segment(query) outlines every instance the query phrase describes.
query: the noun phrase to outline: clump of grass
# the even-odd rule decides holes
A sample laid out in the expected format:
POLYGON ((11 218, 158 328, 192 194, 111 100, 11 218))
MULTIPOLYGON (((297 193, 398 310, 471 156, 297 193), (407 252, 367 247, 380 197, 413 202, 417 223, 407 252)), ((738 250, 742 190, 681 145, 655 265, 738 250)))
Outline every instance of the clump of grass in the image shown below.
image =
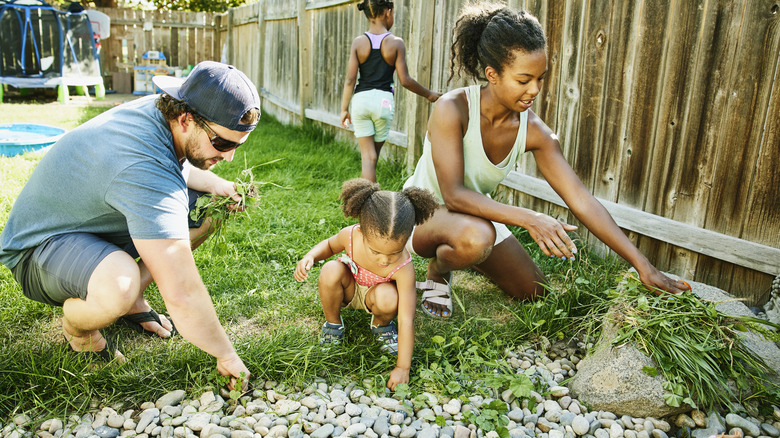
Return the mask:
POLYGON ((745 399, 767 406, 780 399, 780 387, 771 381, 771 375, 777 371, 771 369, 753 352, 748 349, 742 341, 745 332, 750 331, 775 342, 780 341, 780 334, 771 330, 780 328, 777 324, 753 317, 726 315, 715 309, 715 303, 703 300, 689 292, 674 295, 664 294, 657 296, 652 293, 633 275, 627 275, 621 287, 610 290, 607 296, 617 318, 618 334, 613 343, 631 342, 655 361, 658 368, 643 369, 647 374, 653 376, 660 372, 665 379, 665 402, 674 408, 686 403, 694 408, 710 409, 716 406, 727 406, 730 402, 741 398, 752 391, 745 399))
POLYGON ((259 195, 259 187, 270 183, 255 181, 252 167, 242 171, 234 181, 235 190, 240 196, 238 200, 231 196, 207 194, 200 196, 196 201, 195 208, 190 212, 190 216, 193 221, 197 221, 203 218, 211 218, 211 226, 209 233, 212 238, 214 251, 222 255, 227 251, 227 243, 223 231, 226 222, 240 213, 249 214, 249 208, 256 206, 259 195))

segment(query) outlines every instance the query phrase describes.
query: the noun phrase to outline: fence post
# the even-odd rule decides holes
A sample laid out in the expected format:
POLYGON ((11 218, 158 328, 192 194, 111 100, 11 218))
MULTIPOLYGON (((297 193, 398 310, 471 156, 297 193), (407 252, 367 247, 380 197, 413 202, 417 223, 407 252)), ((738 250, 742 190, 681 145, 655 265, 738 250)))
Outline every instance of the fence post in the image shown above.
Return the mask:
MULTIPOLYGON (((425 87, 430 88, 431 80, 431 69, 435 1, 423 1, 411 2, 407 17, 410 23, 409 39, 406 43, 409 74, 425 87)), ((421 152, 421 147, 427 128, 427 122, 430 106, 427 100, 409 91, 404 111, 407 116, 404 128, 407 134, 406 166, 410 174, 414 169, 415 163, 421 152)))
POLYGON ((227 26, 227 33, 226 37, 227 53, 227 64, 234 64, 233 34, 234 14, 234 8, 229 8, 227 14, 228 21, 227 26))
POLYGON ((221 48, 222 44, 221 29, 223 14, 215 13, 212 18, 213 30, 212 48, 211 55, 212 56, 211 60, 219 61, 220 59, 221 48))
POLYGON ((297 19, 298 29, 298 51, 299 95, 300 115, 302 124, 305 120, 305 111, 311 101, 311 80, 312 76, 311 63, 311 29, 310 16, 306 9, 307 0, 298 0, 298 15, 297 19))
MULTIPOLYGON (((258 9, 258 34, 257 38, 258 48, 258 60, 256 86, 260 92, 264 85, 264 74, 265 52, 265 34, 266 30, 265 21, 265 10, 266 0, 259 0, 258 9)), ((261 100, 262 98, 262 92, 261 94, 261 100)))

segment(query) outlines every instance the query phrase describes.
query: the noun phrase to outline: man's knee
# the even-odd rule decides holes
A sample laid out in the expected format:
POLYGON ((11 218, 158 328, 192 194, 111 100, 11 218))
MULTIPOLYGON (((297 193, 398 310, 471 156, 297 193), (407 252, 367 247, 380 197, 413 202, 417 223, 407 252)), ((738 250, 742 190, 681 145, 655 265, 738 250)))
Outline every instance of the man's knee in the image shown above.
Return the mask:
POLYGON ((128 310, 134 303, 142 292, 140 288, 141 281, 138 263, 128 254, 122 251, 115 251, 107 256, 98 264, 89 280, 87 291, 87 300, 98 300, 106 306, 112 307, 121 314, 128 310), (110 306, 109 303, 115 303, 110 306))

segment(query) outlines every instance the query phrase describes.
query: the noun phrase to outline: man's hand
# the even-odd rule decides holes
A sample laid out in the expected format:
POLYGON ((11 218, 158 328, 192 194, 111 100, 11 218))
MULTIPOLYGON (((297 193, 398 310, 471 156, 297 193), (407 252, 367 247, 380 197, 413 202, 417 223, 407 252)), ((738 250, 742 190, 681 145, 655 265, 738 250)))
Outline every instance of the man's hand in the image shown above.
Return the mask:
POLYGON ((242 377, 243 372, 243 378, 242 387, 238 389, 242 392, 248 390, 248 385, 250 373, 242 361, 236 353, 233 356, 227 359, 217 359, 217 369, 220 375, 231 377, 230 382, 228 385, 228 389, 232 391, 236 389, 235 387, 237 379, 242 377))

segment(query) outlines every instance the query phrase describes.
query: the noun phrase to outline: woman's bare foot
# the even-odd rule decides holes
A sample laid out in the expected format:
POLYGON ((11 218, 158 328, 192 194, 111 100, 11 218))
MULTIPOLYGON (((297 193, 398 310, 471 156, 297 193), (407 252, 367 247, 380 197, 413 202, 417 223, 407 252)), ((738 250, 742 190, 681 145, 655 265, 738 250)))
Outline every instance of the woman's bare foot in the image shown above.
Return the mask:
MULTIPOLYGON (((433 267, 434 260, 431 260, 428 266, 427 279, 447 286, 451 292, 452 272, 447 273, 444 275, 438 273, 433 267)), ((451 316, 450 311, 447 306, 430 302, 427 300, 423 300, 422 305, 433 314, 444 318, 451 316)))

